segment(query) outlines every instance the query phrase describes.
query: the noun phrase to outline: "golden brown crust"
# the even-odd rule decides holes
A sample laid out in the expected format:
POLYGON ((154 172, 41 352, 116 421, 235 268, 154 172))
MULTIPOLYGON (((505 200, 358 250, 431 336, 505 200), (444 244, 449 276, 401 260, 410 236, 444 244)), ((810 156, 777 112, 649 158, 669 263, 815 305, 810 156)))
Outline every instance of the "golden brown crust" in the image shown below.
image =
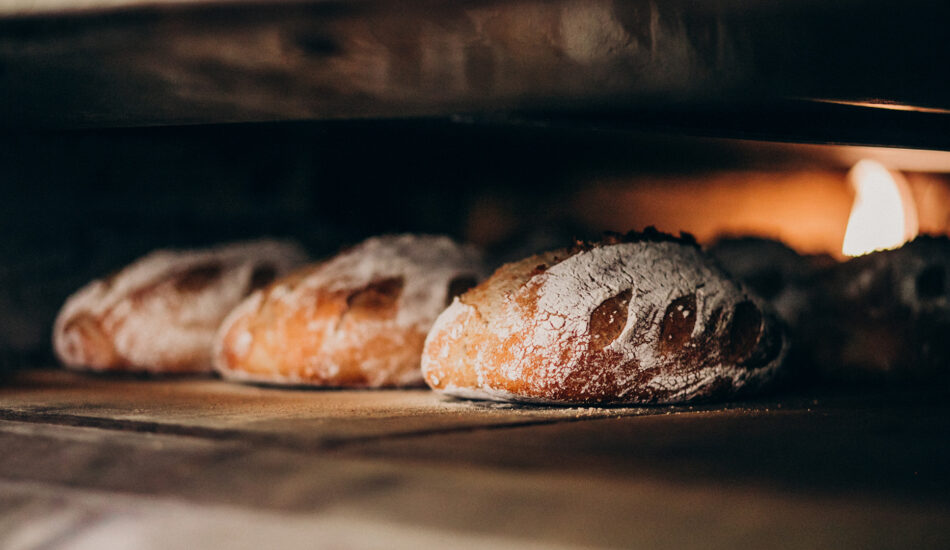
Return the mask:
POLYGON ((216 343, 215 364, 220 373, 232 379, 271 383, 347 387, 388 387, 421 385, 419 360, 426 333, 447 299, 481 274, 480 258, 473 250, 457 245, 446 238, 402 235, 372 239, 325 262, 310 266, 272 284, 240 305, 222 325, 216 343))
POLYGON ((284 279, 271 286, 252 302, 256 307, 248 308, 228 321, 229 328, 222 334, 218 362, 226 367, 229 375, 239 377, 235 371, 242 371, 249 380, 294 383, 303 382, 315 385, 358 387, 380 387, 418 384, 418 380, 404 382, 402 374, 417 369, 418 353, 414 350, 421 349, 425 334, 417 330, 386 330, 385 326, 395 318, 396 298, 392 293, 402 287, 393 278, 379 279, 362 288, 331 292, 321 288, 298 288, 309 273, 319 270, 317 265, 292 275, 295 280, 284 279), (386 370, 367 370, 364 366, 381 357, 389 359, 386 370), (340 334, 365 335, 358 342, 340 338, 340 334), (292 303, 276 297, 289 292, 296 296, 292 303), (251 342, 242 343, 248 336, 251 342), (325 369, 320 365, 333 365, 325 369))

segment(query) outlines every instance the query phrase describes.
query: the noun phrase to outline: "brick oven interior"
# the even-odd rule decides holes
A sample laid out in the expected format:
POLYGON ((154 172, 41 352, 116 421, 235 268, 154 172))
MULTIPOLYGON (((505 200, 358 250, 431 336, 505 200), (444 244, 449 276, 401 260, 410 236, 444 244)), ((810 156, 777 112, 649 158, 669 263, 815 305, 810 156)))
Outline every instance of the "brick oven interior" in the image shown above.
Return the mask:
POLYGON ((210 375, 195 377, 76 373, 60 368, 50 345, 53 318, 71 292, 157 248, 187 248, 265 236, 296 239, 317 259, 374 235, 405 232, 445 234, 482 247, 493 265, 609 232, 655 226, 663 231, 692 233, 703 247, 729 236, 764 236, 828 263, 845 262, 841 247, 855 195, 848 174, 857 161, 872 159, 905 177, 923 235, 950 236, 950 93, 941 77, 950 49, 933 39, 948 11, 916 2, 917 16, 878 2, 767 8, 745 0, 700 7, 646 2, 386 2, 160 3, 143 7, 132 1, 77 12, 56 2, 34 6, 0 1, 0 372, 0 544, 4 548, 187 548, 244 547, 393 548, 726 548, 739 547, 946 548, 950 543, 950 413, 946 375, 914 383, 818 382, 803 374, 761 396, 722 403, 621 407, 547 407, 444 399, 422 389, 361 391, 232 384, 210 375), (904 42, 864 42, 861 32, 904 42), (385 77, 366 69, 382 62, 391 63, 385 77))

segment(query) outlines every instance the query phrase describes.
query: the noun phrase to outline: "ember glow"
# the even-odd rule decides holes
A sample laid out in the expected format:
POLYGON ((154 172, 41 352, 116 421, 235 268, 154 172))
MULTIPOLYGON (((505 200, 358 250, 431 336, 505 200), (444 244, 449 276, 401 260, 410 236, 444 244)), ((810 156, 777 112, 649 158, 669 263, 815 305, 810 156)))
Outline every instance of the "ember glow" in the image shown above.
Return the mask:
POLYGON ((842 253, 848 256, 858 256, 878 250, 893 249, 914 238, 918 232, 918 222, 916 208, 907 183, 900 174, 890 171, 880 163, 870 160, 860 160, 851 170, 848 177, 856 193, 843 242, 842 253))

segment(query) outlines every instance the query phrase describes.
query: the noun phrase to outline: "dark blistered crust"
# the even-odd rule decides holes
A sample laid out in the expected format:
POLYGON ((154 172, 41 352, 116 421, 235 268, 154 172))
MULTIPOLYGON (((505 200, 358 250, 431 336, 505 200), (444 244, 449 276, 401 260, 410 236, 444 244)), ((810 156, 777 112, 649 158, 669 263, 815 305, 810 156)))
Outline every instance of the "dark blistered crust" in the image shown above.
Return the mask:
POLYGON ((619 244, 645 242, 670 242, 699 248, 699 244, 693 235, 687 232, 682 232, 677 236, 657 230, 654 226, 648 226, 641 231, 631 230, 625 233, 621 233, 609 231, 604 233, 600 241, 576 241, 570 249, 571 255, 598 247, 619 244))

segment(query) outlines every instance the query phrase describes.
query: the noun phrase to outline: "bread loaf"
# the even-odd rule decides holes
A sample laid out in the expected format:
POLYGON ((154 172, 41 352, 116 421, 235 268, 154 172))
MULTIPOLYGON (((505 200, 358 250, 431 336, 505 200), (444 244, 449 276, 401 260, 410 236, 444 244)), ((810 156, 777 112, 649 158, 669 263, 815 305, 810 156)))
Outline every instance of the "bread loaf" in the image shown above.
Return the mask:
POLYGON ((944 385, 950 376, 950 340, 946 336, 950 328, 950 238, 921 236, 897 249, 870 253, 838 264, 823 274, 817 289, 818 298, 803 331, 804 342, 815 357, 815 365, 826 380, 845 382, 909 382, 944 385))
POLYGON ((225 316, 247 295, 305 260, 305 254, 298 246, 285 242, 263 240, 252 242, 232 244, 205 250, 180 251, 164 250, 151 253, 111 276, 91 282, 70 297, 62 308, 54 324, 53 344, 56 355, 66 366, 79 369, 164 372, 211 372, 211 346, 214 335, 225 316))
POLYGON ((643 233, 614 234, 597 243, 581 243, 571 248, 540 254, 501 267, 483 283, 458 297, 439 317, 426 339, 422 365, 427 383, 438 392, 455 397, 560 404, 597 403, 670 403, 706 399, 723 399, 760 388, 775 377, 788 350, 782 326, 765 304, 729 277, 700 251, 691 238, 676 238, 649 229, 643 233))
POLYGON ((345 387, 421 386, 420 358, 425 337, 435 318, 457 294, 475 284, 484 273, 480 255, 474 249, 457 244, 447 237, 435 236, 398 235, 372 238, 324 262, 314 264, 276 282, 248 298, 226 319, 216 340, 215 366, 225 378, 268 383, 345 387))

